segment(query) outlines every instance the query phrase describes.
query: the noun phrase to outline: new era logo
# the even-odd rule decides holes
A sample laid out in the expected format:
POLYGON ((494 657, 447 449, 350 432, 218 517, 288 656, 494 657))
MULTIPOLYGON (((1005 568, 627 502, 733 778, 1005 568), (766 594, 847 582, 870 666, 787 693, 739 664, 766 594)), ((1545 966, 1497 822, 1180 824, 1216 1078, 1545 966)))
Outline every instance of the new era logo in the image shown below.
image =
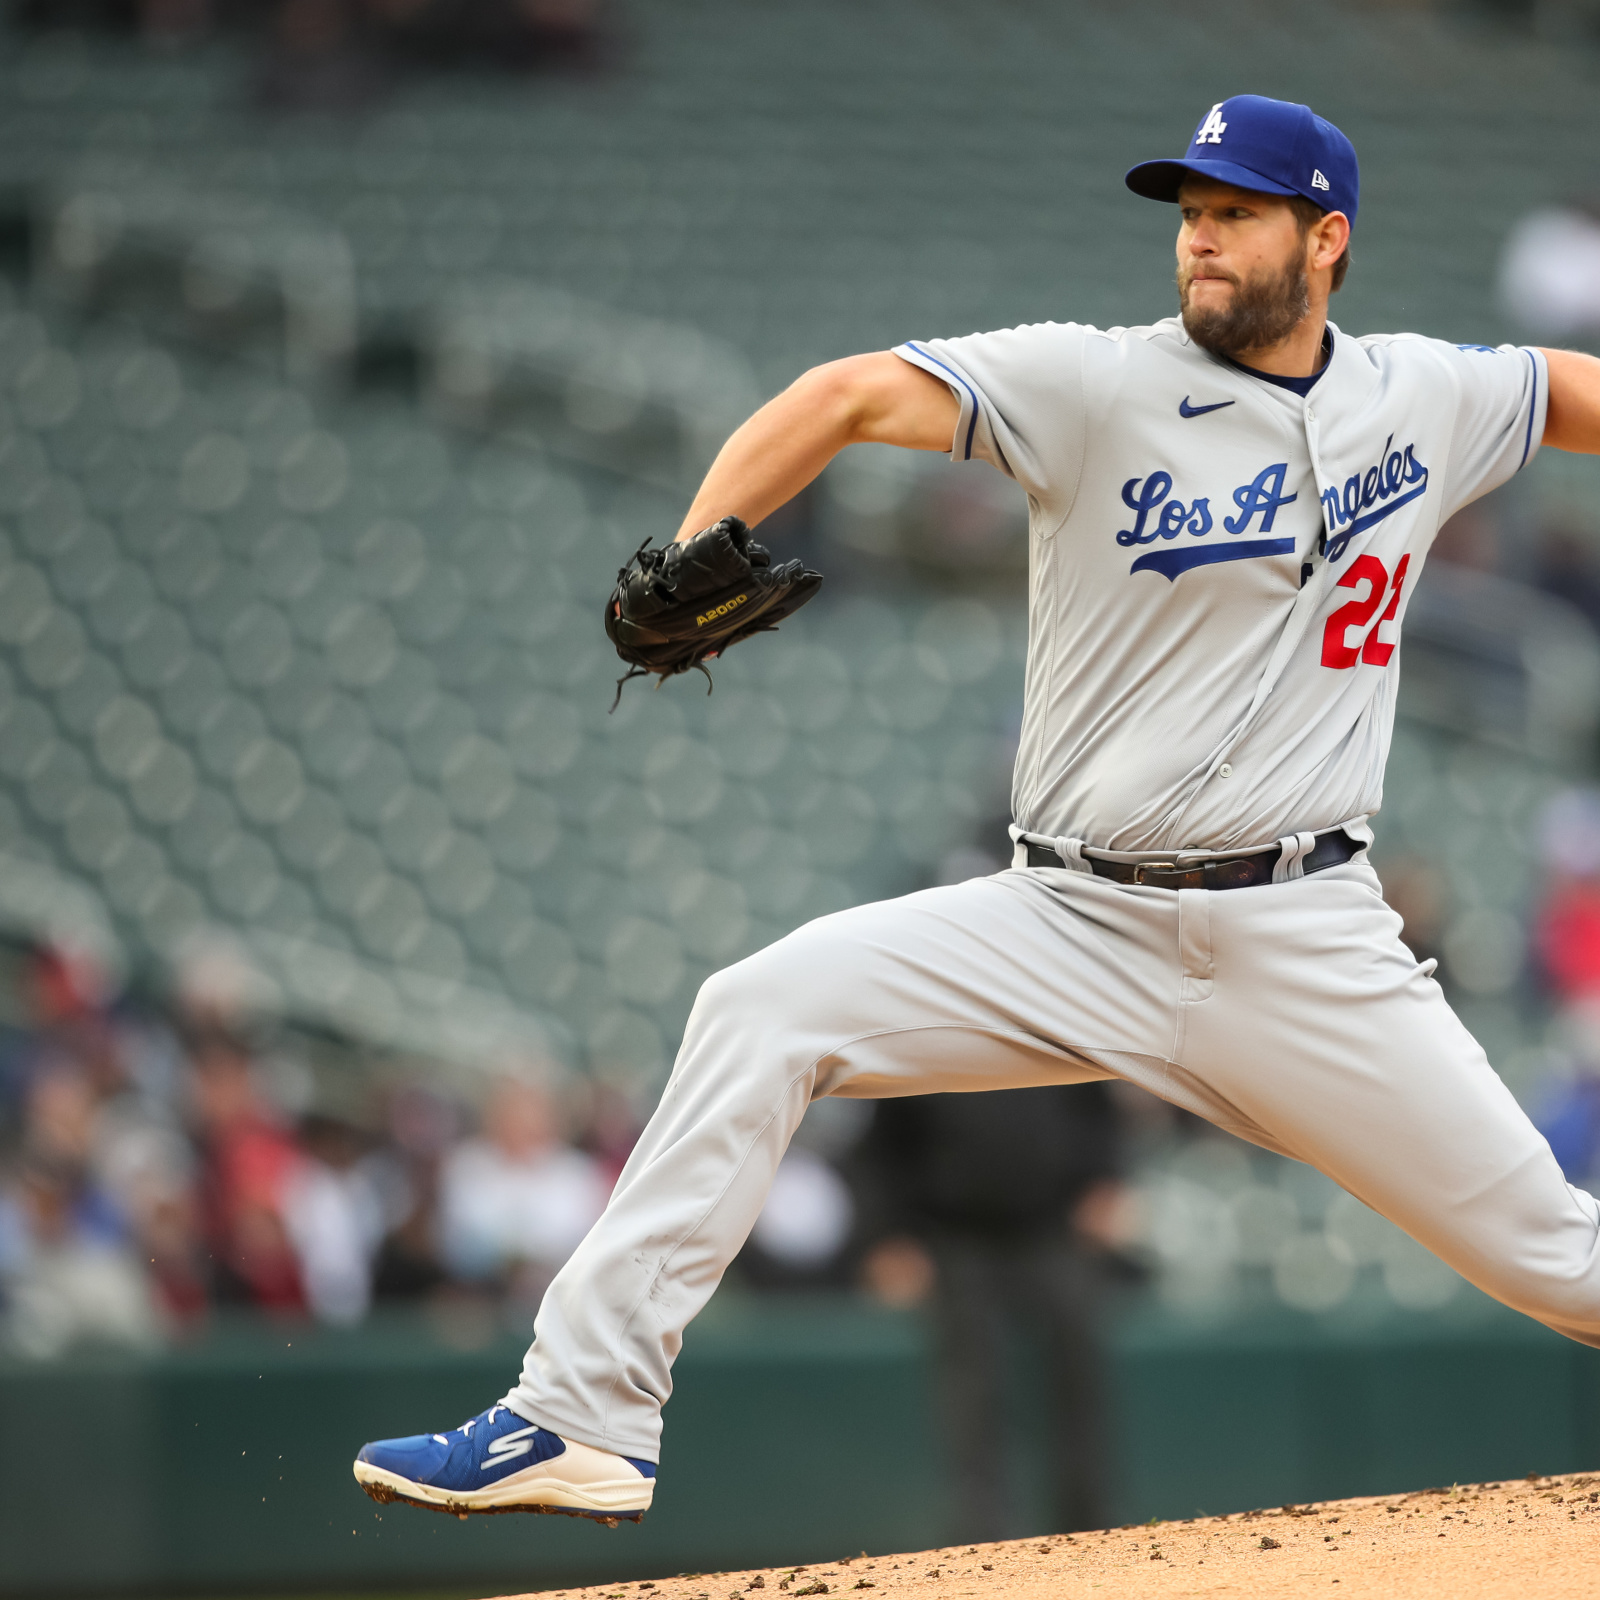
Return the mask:
POLYGON ((1314 169, 1312 180, 1312 188, 1326 191, 1330 190, 1329 182, 1319 169, 1314 169))

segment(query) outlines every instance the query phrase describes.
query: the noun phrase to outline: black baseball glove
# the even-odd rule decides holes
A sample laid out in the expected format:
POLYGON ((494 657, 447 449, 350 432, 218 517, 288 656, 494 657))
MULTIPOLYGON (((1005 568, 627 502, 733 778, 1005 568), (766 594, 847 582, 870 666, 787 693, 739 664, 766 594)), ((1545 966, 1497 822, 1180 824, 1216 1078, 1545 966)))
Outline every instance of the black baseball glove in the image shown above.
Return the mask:
POLYGON ((618 681, 616 705, 625 682, 652 673, 662 680, 695 667, 705 673, 704 662, 755 633, 775 630, 778 623, 814 597, 823 578, 795 559, 773 567, 769 551, 751 539, 747 525, 737 517, 730 516, 680 542, 652 550, 649 539, 622 570, 605 608, 605 630, 630 670, 618 681))

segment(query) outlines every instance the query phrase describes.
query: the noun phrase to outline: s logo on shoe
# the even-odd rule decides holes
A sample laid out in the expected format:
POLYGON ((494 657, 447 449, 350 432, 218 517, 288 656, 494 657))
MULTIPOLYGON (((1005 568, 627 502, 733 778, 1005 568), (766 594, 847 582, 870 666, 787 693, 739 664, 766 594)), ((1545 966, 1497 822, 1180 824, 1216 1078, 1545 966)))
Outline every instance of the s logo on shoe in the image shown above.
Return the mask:
POLYGON ((480 1470, 486 1470, 505 1461, 529 1453, 533 1442, 530 1436, 538 1431, 538 1426, 533 1424, 505 1435, 491 1441, 487 1447, 487 1459, 480 1465, 480 1470))

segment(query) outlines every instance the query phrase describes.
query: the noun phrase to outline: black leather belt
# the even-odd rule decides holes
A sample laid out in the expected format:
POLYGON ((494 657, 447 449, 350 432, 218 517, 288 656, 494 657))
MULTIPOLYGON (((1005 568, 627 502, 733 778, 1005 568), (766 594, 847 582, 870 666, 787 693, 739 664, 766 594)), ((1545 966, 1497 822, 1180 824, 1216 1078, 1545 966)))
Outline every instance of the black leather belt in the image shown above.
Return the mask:
MULTIPOLYGON (((1182 867, 1172 862, 1127 863, 1107 860, 1085 854, 1083 858, 1094 874, 1121 883, 1173 889, 1227 890, 1270 883, 1282 850, 1277 845, 1250 855, 1206 861, 1182 867)), ((1303 858, 1302 871, 1308 874, 1347 862, 1365 846, 1337 828, 1319 836, 1313 850, 1303 858)), ((1068 865, 1053 848, 1029 842, 1027 846, 1027 866, 1062 868, 1068 865)))

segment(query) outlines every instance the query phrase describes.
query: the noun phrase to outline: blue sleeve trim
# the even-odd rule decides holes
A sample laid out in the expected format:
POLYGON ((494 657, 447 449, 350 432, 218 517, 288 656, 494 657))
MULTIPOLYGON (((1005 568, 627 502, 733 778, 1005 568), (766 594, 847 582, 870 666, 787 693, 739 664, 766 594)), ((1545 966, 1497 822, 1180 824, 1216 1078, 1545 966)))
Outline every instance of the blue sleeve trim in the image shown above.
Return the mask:
POLYGON ((1529 404, 1529 413, 1523 454, 1518 470, 1526 464, 1531 450, 1532 427, 1537 408, 1538 370, 1537 359, 1531 350, 1525 349, 1524 353, 1528 355, 1532 369, 1533 386, 1529 404))
POLYGON ((907 347, 948 374, 966 393, 971 402, 972 412, 964 443, 963 459, 971 461, 972 447, 979 407, 978 398, 970 383, 959 373, 912 341, 906 341, 907 347))

